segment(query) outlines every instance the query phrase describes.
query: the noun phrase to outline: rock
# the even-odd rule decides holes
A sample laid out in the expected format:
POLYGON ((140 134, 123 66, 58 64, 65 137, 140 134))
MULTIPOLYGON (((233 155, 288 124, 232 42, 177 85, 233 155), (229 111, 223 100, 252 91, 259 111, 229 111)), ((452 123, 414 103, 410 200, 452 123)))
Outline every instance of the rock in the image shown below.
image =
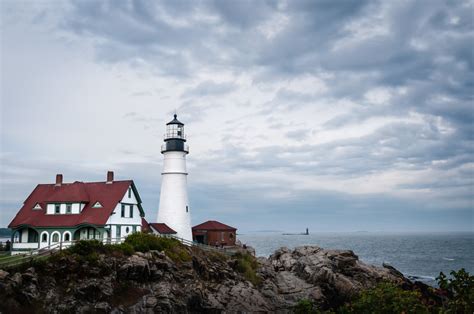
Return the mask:
POLYGON ((98 302, 94 307, 94 309, 98 312, 103 312, 105 313, 110 312, 111 306, 106 302, 98 302))
POLYGON ((0 280, 4 280, 9 274, 8 272, 0 269, 0 280))
POLYGON ((376 267, 362 263, 354 252, 347 250, 326 250, 316 246, 303 246, 293 249, 281 248, 268 258, 258 258, 257 274, 261 283, 255 285, 246 280, 243 274, 238 272, 238 260, 218 257, 197 249, 190 250, 193 262, 174 262, 162 252, 152 251, 129 256, 100 254, 97 262, 84 262, 73 256, 62 256, 47 263, 44 267, 9 273, 0 269, 0 313, 29 312, 32 303, 42 312, 74 312, 151 313, 155 312, 176 313, 187 313, 208 312, 212 313, 263 312, 289 313, 301 299, 309 299, 322 309, 331 309, 347 300, 363 289, 372 287, 383 279, 399 284, 405 284, 407 289, 416 289, 429 296, 430 289, 410 283, 400 272, 390 266, 376 267))
POLYGON ((15 273, 11 278, 11 280, 14 286, 18 287, 21 286, 21 285, 23 281, 22 279, 22 275, 19 273, 15 273))
POLYGON ((151 276, 151 274, 149 265, 148 260, 143 257, 136 255, 131 255, 127 260, 119 269, 119 275, 124 278, 138 280, 143 280, 151 276))
POLYGON ((149 296, 145 298, 145 307, 149 308, 153 308, 157 305, 158 301, 156 297, 153 296, 149 296))

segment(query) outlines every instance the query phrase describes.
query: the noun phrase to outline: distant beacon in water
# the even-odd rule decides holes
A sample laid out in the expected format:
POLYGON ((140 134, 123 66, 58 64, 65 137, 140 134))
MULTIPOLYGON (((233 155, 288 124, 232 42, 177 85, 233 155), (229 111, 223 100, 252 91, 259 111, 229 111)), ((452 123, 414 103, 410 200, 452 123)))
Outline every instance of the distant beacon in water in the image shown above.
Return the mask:
POLYGON ((173 229, 177 232, 176 236, 187 240, 192 241, 192 235, 190 213, 190 208, 188 203, 187 188, 186 156, 189 152, 184 131, 184 124, 177 119, 176 113, 173 120, 167 123, 166 130, 164 137, 164 144, 162 145, 161 152, 164 156, 161 190, 159 207, 157 221, 160 223, 164 223, 173 229))

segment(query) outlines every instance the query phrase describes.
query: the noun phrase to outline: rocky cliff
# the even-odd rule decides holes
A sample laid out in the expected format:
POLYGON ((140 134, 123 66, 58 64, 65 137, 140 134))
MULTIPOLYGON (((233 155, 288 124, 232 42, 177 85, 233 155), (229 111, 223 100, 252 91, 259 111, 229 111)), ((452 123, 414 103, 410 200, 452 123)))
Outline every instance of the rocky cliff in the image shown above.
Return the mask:
POLYGON ((311 245, 290 250, 283 247, 268 258, 259 258, 256 263, 256 280, 248 280, 248 275, 242 271, 239 259, 204 252, 195 248, 185 248, 190 259, 172 259, 163 252, 134 253, 130 257, 123 254, 100 254, 89 260, 70 254, 58 254, 41 263, 34 263, 15 270, 0 270, 0 313, 35 312, 166 312, 181 313, 208 312, 213 313, 228 312, 290 312, 299 300, 310 299, 322 309, 332 308, 342 303, 361 290, 371 287, 384 280, 399 284, 410 283, 399 272, 389 267, 377 267, 365 264, 350 250, 327 250, 311 245))

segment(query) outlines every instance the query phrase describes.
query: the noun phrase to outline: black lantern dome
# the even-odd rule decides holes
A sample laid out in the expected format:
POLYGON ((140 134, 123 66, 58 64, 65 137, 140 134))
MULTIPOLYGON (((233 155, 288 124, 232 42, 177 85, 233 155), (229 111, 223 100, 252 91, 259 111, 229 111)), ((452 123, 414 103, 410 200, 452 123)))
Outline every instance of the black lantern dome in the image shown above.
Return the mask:
POLYGON ((168 125, 172 125, 172 124, 184 126, 184 124, 177 119, 177 114, 174 114, 174 119, 166 124, 168 125))

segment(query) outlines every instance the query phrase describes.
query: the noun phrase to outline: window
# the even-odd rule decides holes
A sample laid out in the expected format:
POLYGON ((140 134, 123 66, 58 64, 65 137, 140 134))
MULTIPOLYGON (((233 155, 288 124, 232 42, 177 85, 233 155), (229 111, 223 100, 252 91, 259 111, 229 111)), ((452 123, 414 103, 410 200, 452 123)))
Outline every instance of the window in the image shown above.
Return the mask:
POLYGON ((66 242, 70 241, 70 234, 68 233, 67 232, 64 236, 64 241, 66 241, 66 242))
POLYGON ((130 186, 128 189, 128 198, 131 198, 131 194, 132 190, 130 186))
POLYGON ((52 238, 52 242, 59 242, 59 235, 60 234, 56 233, 54 234, 53 234, 52 238))
POLYGON ((189 210, 188 206, 186 206, 186 212, 190 211, 189 210))
POLYGON ((129 217, 132 218, 133 218, 133 205, 130 205, 129 210, 130 210, 129 217))
POLYGON ((128 234, 130 230, 130 228, 128 227, 126 227, 126 233, 128 234))
POLYGON ((121 217, 125 217, 125 206, 123 203, 121 206, 121 217))
POLYGON ((42 208, 40 204, 38 203, 37 202, 33 208, 35 210, 41 210, 42 208))
POLYGON ((224 232, 221 232, 221 241, 224 241, 224 232))
POLYGON ((71 214, 72 210, 72 204, 66 204, 66 212, 67 214, 71 214))
POLYGON ((44 233, 42 235, 42 242, 47 242, 47 235, 48 234, 44 233))
POLYGON ((121 228, 120 226, 116 226, 116 237, 119 238, 121 237, 121 228))
POLYGON ((133 229, 133 233, 135 233, 137 231, 137 227, 138 226, 134 225, 132 231, 133 229))
POLYGON ((230 233, 229 236, 230 239, 233 239, 234 235, 233 237, 233 233, 230 233))
POLYGON ((97 202, 91 207, 96 208, 102 208, 102 206, 100 202, 97 202))
POLYGON ((60 204, 55 204, 55 214, 60 214, 60 204))

